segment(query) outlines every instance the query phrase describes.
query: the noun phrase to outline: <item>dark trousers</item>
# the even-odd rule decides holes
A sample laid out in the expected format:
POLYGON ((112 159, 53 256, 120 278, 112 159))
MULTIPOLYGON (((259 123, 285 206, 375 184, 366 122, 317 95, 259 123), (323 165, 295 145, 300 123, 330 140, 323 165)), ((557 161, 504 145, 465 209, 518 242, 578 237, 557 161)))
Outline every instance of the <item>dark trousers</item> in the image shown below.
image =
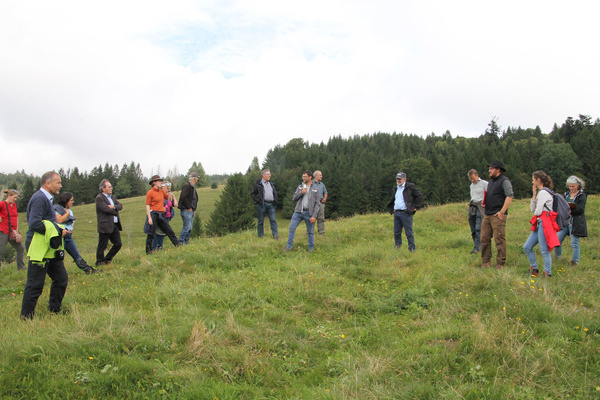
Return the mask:
POLYGON ((401 238, 403 227, 408 241, 408 251, 415 251, 416 248, 413 231, 413 214, 405 211, 394 211, 394 231, 395 247, 397 248, 401 247, 402 243, 402 236, 401 238))
POLYGON ((483 218, 477 207, 470 207, 469 212, 468 219, 471 231, 471 235, 474 243, 474 250, 481 250, 481 240, 480 242, 482 220, 483 218))
POLYGON ((51 278, 52 282, 49 297, 49 311, 56 313, 60 312, 62 301, 64 297, 68 283, 68 274, 65 268, 62 260, 57 260, 51 259, 42 264, 34 264, 30 261, 28 265, 27 280, 23 295, 21 316, 25 318, 33 318, 38 299, 42 293, 45 282, 46 274, 51 278))
POLYGON ((96 258, 96 265, 106 264, 110 263, 116 254, 118 253, 122 246, 121 238, 117 223, 115 225, 112 233, 99 233, 99 237, 96 258), (106 256, 103 255, 108 245, 109 240, 113 245, 109 251, 106 256))
POLYGON ((164 216, 164 213, 152 211, 151 216, 153 224, 151 229, 153 234, 147 234, 146 247, 146 254, 150 254, 153 250, 153 246, 152 246, 156 230, 156 227, 160 227, 160 228, 171 241, 175 247, 180 244, 178 239, 171 227, 169 223, 164 216))

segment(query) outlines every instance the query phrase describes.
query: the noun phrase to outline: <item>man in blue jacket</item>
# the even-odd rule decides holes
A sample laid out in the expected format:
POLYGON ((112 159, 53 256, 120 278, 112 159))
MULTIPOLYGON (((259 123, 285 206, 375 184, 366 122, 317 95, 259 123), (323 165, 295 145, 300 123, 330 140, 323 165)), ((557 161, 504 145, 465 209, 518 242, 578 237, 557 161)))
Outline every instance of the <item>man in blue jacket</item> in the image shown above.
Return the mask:
POLYGON ((290 251, 293 245, 296 229, 303 219, 307 225, 308 244, 308 248, 311 253, 314 249, 314 225, 317 219, 321 200, 318 187, 312 183, 313 173, 307 170, 303 173, 302 177, 303 183, 298 186, 292 198, 292 200, 297 202, 290 224, 287 244, 285 250, 290 251))
MULTIPOLYGON (((27 319, 33 318, 38 299, 43 290, 46 273, 50 276, 52 283, 49 298, 49 311, 59 314, 68 283, 68 275, 63 262, 63 258, 45 258, 41 264, 35 264, 30 260, 28 265, 27 280, 23 294, 21 317, 27 319)), ((28 250, 35 232, 45 235, 47 229, 42 221, 46 220, 57 224, 56 215, 52 206, 53 196, 58 194, 62 186, 60 177, 56 172, 50 171, 43 175, 41 181, 41 188, 31 198, 27 207, 27 219, 29 228, 26 235, 25 246, 28 250)), ((63 237, 69 232, 65 229, 61 233, 63 237)))

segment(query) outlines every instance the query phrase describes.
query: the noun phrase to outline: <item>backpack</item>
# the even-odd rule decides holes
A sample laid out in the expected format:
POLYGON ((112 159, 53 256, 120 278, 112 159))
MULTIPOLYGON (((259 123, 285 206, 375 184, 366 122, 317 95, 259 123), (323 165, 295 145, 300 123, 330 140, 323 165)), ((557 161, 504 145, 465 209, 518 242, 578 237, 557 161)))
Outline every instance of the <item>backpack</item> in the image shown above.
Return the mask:
POLYGON ((562 195, 558 194, 547 188, 542 189, 545 190, 552 195, 553 199, 553 204, 552 211, 557 212, 556 222, 561 230, 565 229, 569 225, 570 215, 570 208, 567 201, 562 195))

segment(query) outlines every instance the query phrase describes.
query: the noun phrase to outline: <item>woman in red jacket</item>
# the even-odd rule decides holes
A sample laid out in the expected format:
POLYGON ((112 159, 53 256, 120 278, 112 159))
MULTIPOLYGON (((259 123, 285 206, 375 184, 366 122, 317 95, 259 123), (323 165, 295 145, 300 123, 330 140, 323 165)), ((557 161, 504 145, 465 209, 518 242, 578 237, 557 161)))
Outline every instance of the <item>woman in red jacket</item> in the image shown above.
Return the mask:
POLYGON ((541 274, 546 277, 551 277, 552 258, 549 252, 555 247, 560 245, 557 235, 558 226, 555 220, 557 214, 553 210, 553 197, 550 191, 544 189, 552 189, 553 185, 552 181, 549 175, 542 171, 535 171, 532 176, 532 191, 533 195, 531 201, 530 208, 534 215, 531 221, 532 225, 531 229, 532 231, 523 248, 529 260, 531 274, 535 276, 539 274, 536 258, 533 248, 538 244, 544 261, 544 270, 541 274))
POLYGON ((0 203, 0 269, 1 267, 1 258, 5 247, 8 241, 13 247, 17 254, 16 261, 18 270, 22 270, 26 268, 24 262, 24 247, 22 242, 10 241, 9 238, 9 222, 11 230, 18 230, 18 214, 16 201, 19 195, 18 191, 11 189, 3 191, 6 195, 6 200, 0 203))

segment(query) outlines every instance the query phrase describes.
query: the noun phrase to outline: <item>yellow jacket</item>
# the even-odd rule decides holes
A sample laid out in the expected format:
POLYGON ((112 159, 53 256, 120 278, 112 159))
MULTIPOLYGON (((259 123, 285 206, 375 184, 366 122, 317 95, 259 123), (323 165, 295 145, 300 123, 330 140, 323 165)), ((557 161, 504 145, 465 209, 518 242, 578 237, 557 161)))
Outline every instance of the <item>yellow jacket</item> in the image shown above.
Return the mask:
MULTIPOLYGON (((64 249, 64 241, 62 238, 62 232, 59 232, 52 221, 44 220, 42 221, 45 226, 45 234, 41 234, 37 232, 34 233, 32 240, 27 253, 32 263, 42 263, 43 260, 55 258, 55 251, 64 249), (60 235, 60 245, 56 248, 52 248, 50 244, 51 239, 56 237, 60 235)), ((62 229, 62 225, 58 224, 62 229)))

